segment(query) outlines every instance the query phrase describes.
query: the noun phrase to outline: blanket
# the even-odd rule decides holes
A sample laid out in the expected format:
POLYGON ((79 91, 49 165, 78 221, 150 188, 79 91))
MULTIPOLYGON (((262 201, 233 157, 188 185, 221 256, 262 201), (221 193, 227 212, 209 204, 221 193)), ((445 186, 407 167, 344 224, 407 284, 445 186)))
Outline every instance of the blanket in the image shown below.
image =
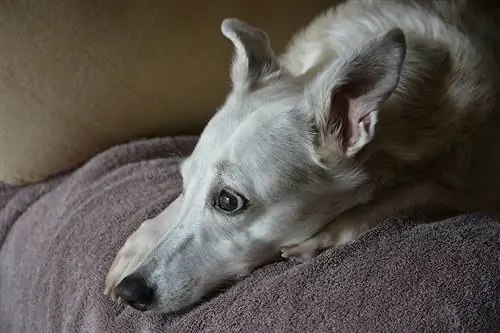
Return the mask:
POLYGON ((471 214, 450 216, 421 212, 394 217, 360 237, 357 241, 335 250, 328 250, 308 263, 282 261, 261 267, 252 274, 211 299, 185 312, 176 314, 142 313, 111 300, 102 294, 105 276, 118 249, 143 220, 155 216, 181 192, 181 180, 178 170, 178 155, 189 155, 196 143, 197 137, 174 137, 137 141, 114 147, 98 155, 76 170, 39 184, 23 187, 0 185, 0 333, 77 332, 420 332, 500 332, 500 219, 494 216, 471 214))

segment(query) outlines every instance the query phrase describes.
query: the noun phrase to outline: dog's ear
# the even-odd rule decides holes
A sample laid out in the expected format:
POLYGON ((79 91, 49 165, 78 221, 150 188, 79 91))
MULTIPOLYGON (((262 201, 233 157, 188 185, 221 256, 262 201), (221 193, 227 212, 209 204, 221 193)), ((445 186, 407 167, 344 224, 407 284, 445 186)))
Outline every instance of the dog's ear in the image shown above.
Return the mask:
MULTIPOLYGON (((378 114, 380 107, 394 91, 398 85, 400 74, 406 51, 405 35, 401 29, 395 28, 383 34, 376 37, 344 57, 338 58, 316 77, 305 90, 306 106, 314 115, 318 132, 317 145, 317 154, 322 155, 327 155, 334 151, 340 151, 342 156, 351 157, 361 150, 374 137, 378 114)), ((320 156, 321 159, 328 159, 328 156, 320 156)))
POLYGON ((235 51, 231 72, 231 79, 235 87, 250 87, 260 82, 263 82, 275 76, 280 70, 280 65, 277 58, 270 46, 269 37, 265 32, 250 25, 240 20, 232 18, 228 18, 223 21, 221 25, 221 30, 224 36, 228 38, 234 45, 235 51))

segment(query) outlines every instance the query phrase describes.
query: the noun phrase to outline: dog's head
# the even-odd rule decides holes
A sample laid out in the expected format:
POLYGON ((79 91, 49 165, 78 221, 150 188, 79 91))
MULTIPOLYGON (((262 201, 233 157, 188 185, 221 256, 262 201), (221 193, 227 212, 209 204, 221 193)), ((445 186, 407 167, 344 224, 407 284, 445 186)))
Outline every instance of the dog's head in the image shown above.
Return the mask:
POLYGON ((368 41, 348 54, 340 55, 310 79, 293 76, 282 66, 272 50, 266 33, 235 19, 226 19, 222 24, 222 32, 235 46, 235 55, 231 70, 232 89, 225 103, 207 125, 192 155, 183 161, 181 168, 184 189, 174 223, 138 268, 118 285, 118 294, 136 295, 138 307, 166 312, 175 311, 196 303, 221 282, 242 277, 260 265, 279 258, 280 248, 303 241, 311 236, 340 213, 364 200, 360 187, 367 179, 354 160, 355 155, 374 137, 379 107, 396 88, 405 52, 405 39, 401 30, 395 29, 368 41))

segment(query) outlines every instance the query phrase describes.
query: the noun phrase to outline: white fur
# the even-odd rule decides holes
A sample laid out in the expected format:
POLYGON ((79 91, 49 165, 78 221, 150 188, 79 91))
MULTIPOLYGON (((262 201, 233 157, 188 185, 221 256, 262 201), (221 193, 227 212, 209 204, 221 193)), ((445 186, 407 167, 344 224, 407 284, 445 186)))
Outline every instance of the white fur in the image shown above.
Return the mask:
POLYGON ((260 265, 277 259, 279 255, 307 259, 328 248, 345 245, 389 216, 421 207, 436 206, 441 208, 495 210, 500 204, 500 182, 497 173, 500 167, 500 142, 498 102, 500 43, 490 34, 496 22, 487 13, 479 11, 472 2, 459 0, 419 2, 403 1, 351 0, 322 14, 295 36, 284 54, 276 57, 264 32, 236 19, 226 19, 221 26, 222 32, 236 47, 231 72, 232 88, 225 103, 207 125, 192 155, 182 163, 183 197, 135 232, 120 251, 106 281, 106 292, 116 299, 116 285, 132 274, 140 277, 154 290, 154 298, 142 308, 166 312, 179 310, 198 302, 213 288, 228 279, 239 279, 260 265), (237 194, 238 203, 249 202, 238 214, 229 214, 216 207, 225 189, 237 194))
POLYGON ((113 300, 117 300, 114 290, 116 285, 126 276, 134 272, 146 257, 168 232, 177 219, 177 215, 182 203, 182 195, 175 200, 155 218, 144 221, 135 232, 131 234, 123 246, 117 254, 112 264, 109 272, 106 278, 105 285, 105 289, 104 293, 111 296, 113 300))

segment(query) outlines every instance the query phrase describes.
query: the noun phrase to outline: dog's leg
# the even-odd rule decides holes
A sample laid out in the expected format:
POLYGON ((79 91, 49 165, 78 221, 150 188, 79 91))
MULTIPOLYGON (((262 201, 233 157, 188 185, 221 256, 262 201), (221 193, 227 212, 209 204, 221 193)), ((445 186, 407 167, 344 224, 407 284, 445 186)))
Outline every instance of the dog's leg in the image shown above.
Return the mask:
POLYGON ((347 211, 326 226, 315 235, 302 243, 282 248, 282 257, 296 259, 300 261, 307 261, 322 251, 332 247, 339 247, 354 240, 362 233, 391 216, 410 210, 429 206, 459 210, 466 210, 468 202, 461 196, 443 186, 431 181, 424 181, 399 186, 390 190, 384 195, 369 203, 355 207, 347 211))

